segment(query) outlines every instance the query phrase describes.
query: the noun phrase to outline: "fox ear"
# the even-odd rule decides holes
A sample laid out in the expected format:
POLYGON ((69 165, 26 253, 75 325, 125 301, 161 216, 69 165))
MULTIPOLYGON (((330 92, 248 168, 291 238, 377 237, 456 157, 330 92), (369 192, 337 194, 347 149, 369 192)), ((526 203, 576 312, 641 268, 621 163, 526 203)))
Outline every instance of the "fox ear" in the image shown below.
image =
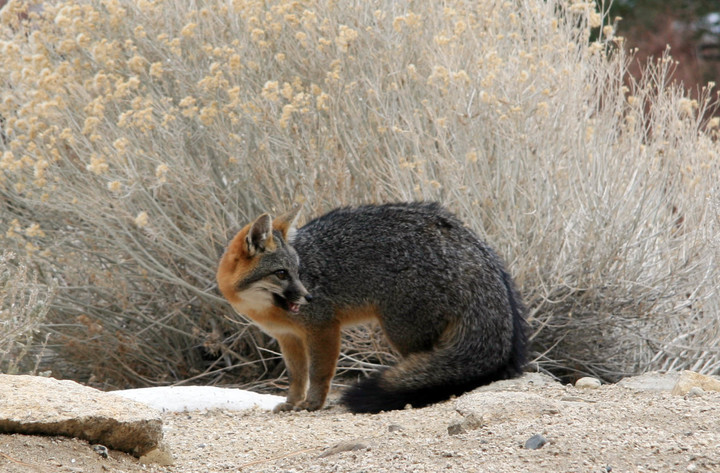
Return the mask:
POLYGON ((301 204, 295 204, 288 212, 276 218, 273 222, 273 229, 280 231, 285 241, 292 244, 297 230, 296 227, 296 222, 301 208, 301 204))
POLYGON ((260 216, 251 224, 246 237, 247 254, 251 257, 266 250, 272 250, 275 246, 272 235, 271 218, 267 213, 260 216))

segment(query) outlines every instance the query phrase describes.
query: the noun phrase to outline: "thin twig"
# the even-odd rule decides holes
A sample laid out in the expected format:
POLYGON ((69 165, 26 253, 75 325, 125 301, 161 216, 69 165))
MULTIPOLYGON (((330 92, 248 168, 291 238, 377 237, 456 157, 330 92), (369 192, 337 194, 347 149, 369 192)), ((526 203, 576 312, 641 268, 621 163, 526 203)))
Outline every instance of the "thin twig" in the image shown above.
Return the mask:
POLYGON ((38 465, 30 464, 16 459, 9 455, 2 452, 0 452, 0 456, 1 456, 7 459, 12 462, 25 467, 31 468, 37 471, 44 472, 49 471, 43 468, 38 465))
POLYGON ((292 452, 286 454, 271 458, 258 460, 240 465, 237 469, 241 470, 245 468, 259 464, 267 463, 289 457, 322 449, 322 447, 314 447, 312 448, 305 449, 292 452))

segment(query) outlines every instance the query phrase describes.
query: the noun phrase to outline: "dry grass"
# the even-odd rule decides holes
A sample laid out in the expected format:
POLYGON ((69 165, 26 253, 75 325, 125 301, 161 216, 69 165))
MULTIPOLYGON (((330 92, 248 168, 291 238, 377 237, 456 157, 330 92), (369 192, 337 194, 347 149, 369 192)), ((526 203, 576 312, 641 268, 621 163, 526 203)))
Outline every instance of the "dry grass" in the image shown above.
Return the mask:
MULTIPOLYGON (((626 373, 668 367, 718 371, 720 330, 718 299, 719 167, 718 120, 706 121, 704 111, 716 103, 714 85, 707 86, 696 101, 667 80, 674 63, 668 56, 650 65, 638 81, 627 76, 628 59, 609 25, 592 43, 589 32, 603 22, 593 3, 559 0, 411 2, 383 1, 226 2, 89 0, 81 2, 54 2, 23 20, 24 2, 10 2, 0 13, 0 113, 5 119, 0 151, 1 244, 30 256, 35 265, 60 284, 53 305, 50 343, 68 364, 52 366, 59 373, 110 387, 177 382, 222 382, 277 377, 281 371, 273 342, 232 315, 215 290, 214 269, 229 234, 262 210, 281 211, 300 201, 308 218, 340 204, 419 199, 440 200, 454 210, 504 255, 529 304, 539 367, 562 373, 590 373, 612 379, 626 373)), ((360 347, 361 335, 343 361, 346 366, 378 361, 375 341, 360 347)))

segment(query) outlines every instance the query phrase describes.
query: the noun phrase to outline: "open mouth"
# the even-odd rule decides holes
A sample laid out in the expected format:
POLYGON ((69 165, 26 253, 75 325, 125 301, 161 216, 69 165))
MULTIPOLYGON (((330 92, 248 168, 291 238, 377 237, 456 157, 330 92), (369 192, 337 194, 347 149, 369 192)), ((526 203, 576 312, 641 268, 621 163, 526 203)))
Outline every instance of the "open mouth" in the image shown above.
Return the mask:
POLYGON ((296 303, 297 302, 292 302, 285 298, 277 294, 273 294, 273 298, 275 305, 285 310, 295 314, 299 313, 300 309, 300 304, 296 303))

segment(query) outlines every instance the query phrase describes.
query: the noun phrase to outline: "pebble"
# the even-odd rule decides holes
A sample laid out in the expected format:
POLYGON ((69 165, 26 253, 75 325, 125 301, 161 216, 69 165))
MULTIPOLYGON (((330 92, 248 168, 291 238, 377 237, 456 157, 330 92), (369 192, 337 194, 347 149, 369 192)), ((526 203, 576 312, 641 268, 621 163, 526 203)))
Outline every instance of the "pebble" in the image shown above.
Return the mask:
POLYGON ((107 448, 106 446, 97 444, 99 445, 95 445, 92 447, 95 452, 103 458, 107 458, 109 457, 109 453, 107 448))
POLYGON ((602 383, 599 379, 591 377, 584 377, 577 380, 574 387, 581 389, 596 389, 600 387, 602 383))
POLYGON ((536 434, 529 438, 525 443, 524 448, 533 450, 541 448, 548 442, 541 434, 536 434))
POLYGON ((687 393, 685 397, 687 398, 698 397, 702 396, 705 392, 701 387, 697 386, 693 386, 687 393))
POLYGON ((329 448, 320 454, 317 458, 322 458, 337 454, 343 452, 352 451, 356 451, 364 449, 367 449, 367 444, 361 442, 351 441, 343 442, 329 448))
POLYGON ((456 435, 464 433, 468 431, 475 430, 483 426, 483 420, 472 413, 463 414, 464 418, 462 422, 451 424, 448 428, 448 435, 456 435))
POLYGON ((456 423, 451 425, 447 427, 448 434, 452 436, 462 434, 466 432, 462 424, 463 423, 456 423))

